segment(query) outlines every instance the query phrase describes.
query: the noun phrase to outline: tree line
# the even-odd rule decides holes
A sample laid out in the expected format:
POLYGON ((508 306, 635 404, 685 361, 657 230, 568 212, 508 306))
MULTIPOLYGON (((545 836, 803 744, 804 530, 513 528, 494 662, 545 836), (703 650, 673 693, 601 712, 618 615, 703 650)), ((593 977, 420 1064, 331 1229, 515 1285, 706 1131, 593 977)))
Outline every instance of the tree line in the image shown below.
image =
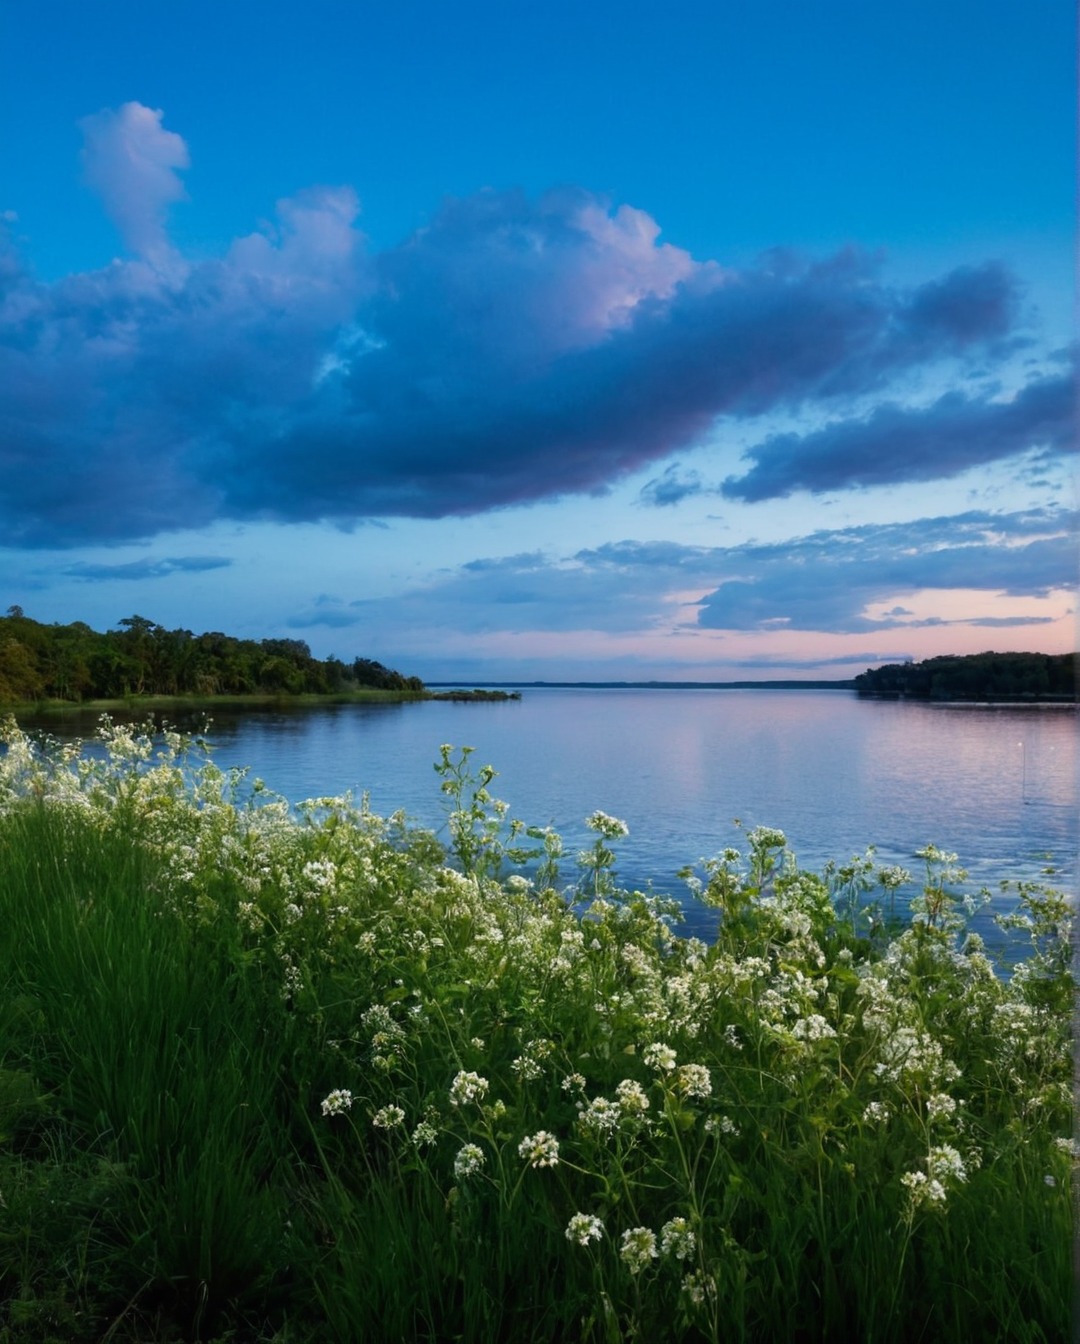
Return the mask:
POLYGON ((358 657, 348 664, 337 658, 317 659, 303 640, 285 638, 256 640, 240 639, 218 632, 196 634, 186 629, 169 630, 138 614, 121 620, 115 629, 98 633, 82 622, 42 624, 26 616, 21 608, 13 605, 0 620, 0 704, 54 700, 77 702, 138 696, 345 693, 362 687, 419 693, 425 689, 419 677, 408 677, 372 659, 358 657))
POLYGON ((864 696, 942 700, 1075 700, 1077 691, 1076 654, 1008 653, 986 652, 974 655, 941 656, 918 662, 907 662, 870 669, 854 678, 855 689, 864 696))

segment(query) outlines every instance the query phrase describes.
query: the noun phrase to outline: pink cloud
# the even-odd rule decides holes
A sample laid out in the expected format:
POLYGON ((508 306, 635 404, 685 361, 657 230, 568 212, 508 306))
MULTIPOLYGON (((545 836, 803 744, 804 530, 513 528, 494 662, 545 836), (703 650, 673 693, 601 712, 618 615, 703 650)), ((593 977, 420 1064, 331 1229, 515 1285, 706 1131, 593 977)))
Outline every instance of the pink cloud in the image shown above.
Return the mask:
POLYGON ((119 230, 128 249, 153 263, 167 259, 171 251, 165 232, 165 216, 169 205, 186 197, 178 171, 189 167, 189 152, 182 137, 161 127, 163 112, 131 101, 117 109, 105 109, 79 122, 84 136, 82 159, 86 183, 101 196, 105 209, 119 230))

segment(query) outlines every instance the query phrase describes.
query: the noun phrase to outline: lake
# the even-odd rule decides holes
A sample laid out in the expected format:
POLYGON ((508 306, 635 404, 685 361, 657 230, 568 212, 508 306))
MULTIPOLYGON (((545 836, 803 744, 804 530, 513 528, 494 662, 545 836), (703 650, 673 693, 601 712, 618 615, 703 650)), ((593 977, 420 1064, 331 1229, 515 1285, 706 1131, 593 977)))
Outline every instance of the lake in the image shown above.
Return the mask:
MULTIPOLYGON (((566 841, 565 881, 575 877, 573 855, 594 838, 582 823, 597 808, 626 821, 631 834, 617 845, 619 882, 683 897, 677 869, 742 841, 733 819, 781 828, 803 867, 813 868, 877 845, 879 860, 920 871, 913 852, 930 842, 957 853, 976 885, 995 886, 1002 878, 1034 878, 1053 865, 1056 884, 1073 890, 1077 869, 1077 719, 1074 707, 987 707, 860 699, 850 692, 826 690, 583 689, 524 688, 521 701, 494 703, 429 702, 218 714, 210 734, 220 766, 244 766, 292 801, 350 790, 369 793, 372 810, 386 815, 399 809, 445 837, 445 808, 434 766, 442 742, 475 747, 474 764, 492 764, 498 773, 490 791, 528 824, 554 825, 566 841)), ((711 915, 695 911, 688 924, 706 931, 711 915)))

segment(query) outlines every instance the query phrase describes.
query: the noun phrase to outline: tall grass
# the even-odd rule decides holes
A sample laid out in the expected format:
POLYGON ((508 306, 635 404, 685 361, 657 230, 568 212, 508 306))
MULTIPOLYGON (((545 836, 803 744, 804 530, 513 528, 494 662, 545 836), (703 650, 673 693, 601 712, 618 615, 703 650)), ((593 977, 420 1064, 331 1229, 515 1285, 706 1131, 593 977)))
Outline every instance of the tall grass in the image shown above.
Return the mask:
POLYGON ((298 809, 219 771, 194 743, 105 726, 106 759, 36 748, 9 722, 0 786, 0 1342, 260 1341, 867 1340, 1059 1340, 1069 1331, 1072 1144, 1070 1027, 1073 998, 1066 899, 1043 886, 1017 885, 1004 918, 1015 950, 1006 973, 964 929, 963 881, 954 857, 927 845, 915 900, 904 875, 863 858, 816 875, 799 870, 780 832, 759 828, 689 878, 717 916, 713 942, 678 936, 675 903, 618 889, 614 871, 623 824, 599 811, 588 821, 597 839, 563 879, 558 837, 513 823, 487 790, 494 773, 443 747, 437 767, 450 812, 450 846, 345 799, 319 799, 298 809))

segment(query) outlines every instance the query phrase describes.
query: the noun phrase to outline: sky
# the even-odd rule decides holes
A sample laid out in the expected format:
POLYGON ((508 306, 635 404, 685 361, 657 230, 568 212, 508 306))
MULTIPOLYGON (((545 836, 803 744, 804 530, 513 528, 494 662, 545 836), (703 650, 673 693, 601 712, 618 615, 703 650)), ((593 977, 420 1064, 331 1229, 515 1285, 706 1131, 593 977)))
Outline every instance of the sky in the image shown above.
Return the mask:
POLYGON ((845 677, 881 663, 990 649, 1064 652, 1075 648, 1078 563, 1074 277, 1076 32, 1066 0, 992 0, 635 3, 311 0, 147 5, 144 0, 0 0, 0 609, 105 629, 136 613, 168 627, 306 640, 317 656, 372 657, 426 680, 707 680, 845 677))

